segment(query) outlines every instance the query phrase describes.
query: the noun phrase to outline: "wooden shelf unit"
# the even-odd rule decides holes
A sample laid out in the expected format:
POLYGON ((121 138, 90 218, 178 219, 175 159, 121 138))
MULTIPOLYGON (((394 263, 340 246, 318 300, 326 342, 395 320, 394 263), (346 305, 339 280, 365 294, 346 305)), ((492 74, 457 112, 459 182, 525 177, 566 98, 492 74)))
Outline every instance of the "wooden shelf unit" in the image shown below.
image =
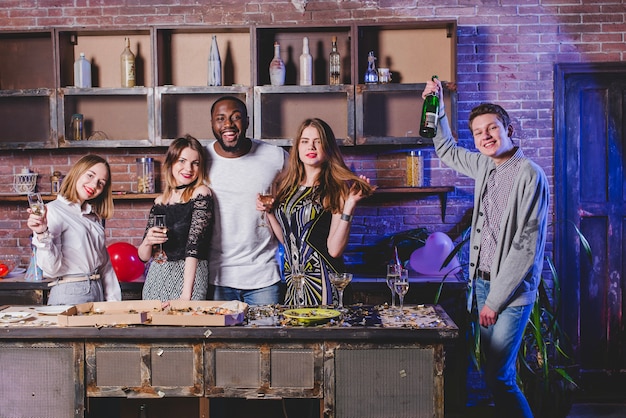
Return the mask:
MULTIPOLYGON (((79 147, 141 147, 166 146, 175 138, 188 133, 205 142, 213 139, 208 114, 214 101, 224 95, 234 95, 247 102, 250 119, 247 135, 283 146, 289 146, 301 121, 308 117, 320 117, 329 122, 342 146, 405 144, 427 146, 432 144, 417 135, 423 83, 434 74, 453 87, 456 80, 456 21, 441 20, 395 24, 351 24, 322 27, 304 25, 211 27, 178 26, 172 27, 148 26, 125 30, 119 28, 92 30, 65 28, 26 32, 0 31, 0 149, 79 147), (131 49, 136 56, 137 88, 121 88, 119 57, 126 37, 131 39, 131 49), (222 61, 223 86, 207 86, 207 65, 211 39, 215 34, 222 61), (393 75, 391 84, 362 84, 369 50, 377 56, 377 67, 388 67, 393 75), (281 44, 281 55, 287 66, 286 86, 269 86, 269 68, 275 40, 281 44), (299 58, 304 36, 309 38, 314 70, 312 86, 298 86, 299 58), (337 36, 342 62, 342 86, 328 86, 328 59, 332 36, 337 36), (73 88, 73 63, 82 51, 92 64, 92 88, 73 88), (69 122, 73 113, 84 113, 87 141, 66 141, 69 122)), ((456 93, 452 87, 446 96, 447 111, 453 122, 456 118, 456 93)))

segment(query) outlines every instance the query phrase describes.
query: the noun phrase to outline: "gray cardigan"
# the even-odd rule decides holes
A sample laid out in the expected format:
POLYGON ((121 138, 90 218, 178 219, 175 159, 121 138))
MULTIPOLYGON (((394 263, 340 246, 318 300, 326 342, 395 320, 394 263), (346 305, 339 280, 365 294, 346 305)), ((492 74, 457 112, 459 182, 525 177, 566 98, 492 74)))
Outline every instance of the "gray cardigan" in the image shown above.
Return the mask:
MULTIPOLYGON (((528 158, 523 159, 502 219, 491 271, 490 291, 485 304, 495 311, 500 312, 508 306, 519 306, 534 303, 544 263, 543 259, 546 237, 549 200, 549 188, 547 179, 542 169, 528 158)), ((485 218, 483 214, 481 197, 487 185, 488 173, 496 166, 491 158, 478 152, 473 152, 458 146, 452 135, 447 118, 445 115, 440 121, 437 135, 434 139, 435 151, 442 162, 451 168, 475 180, 474 203, 470 239, 469 274, 473 279, 477 268, 481 242, 481 233, 485 218)))

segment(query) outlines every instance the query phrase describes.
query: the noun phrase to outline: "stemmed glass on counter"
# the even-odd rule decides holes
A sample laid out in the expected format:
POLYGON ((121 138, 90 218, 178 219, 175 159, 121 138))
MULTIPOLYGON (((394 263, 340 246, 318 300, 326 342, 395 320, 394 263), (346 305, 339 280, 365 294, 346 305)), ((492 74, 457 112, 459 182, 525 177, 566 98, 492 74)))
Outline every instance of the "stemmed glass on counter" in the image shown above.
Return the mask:
POLYGON ((40 193, 28 193, 28 200, 29 206, 33 214, 40 216, 43 216, 45 208, 43 200, 40 193))
MULTIPOLYGON (((167 255, 163 249, 162 244, 159 244, 159 248, 154 255, 153 259, 156 263, 161 264, 165 263, 167 260, 167 255)), ((163 233, 167 233, 166 219, 165 215, 155 215, 154 220, 154 226, 161 228, 163 233)))
POLYGON ((396 280, 399 279, 402 271, 402 264, 388 264, 387 269, 386 282, 391 292, 391 297, 392 301, 390 306, 395 309, 396 306, 395 301, 395 294, 396 294, 394 285, 396 280))
POLYGON ((291 277, 292 284, 295 292, 295 303, 296 307, 300 308, 304 306, 305 304, 304 289, 305 275, 299 272, 294 272, 291 277))
POLYGON ((409 289, 408 270, 406 269, 401 269, 400 276, 395 280, 394 285, 394 291, 398 294, 399 300, 400 317, 404 317, 403 311, 403 307, 404 297, 407 293, 409 289))
POLYGON ((338 294, 338 308, 342 310, 344 306, 343 303, 343 294, 344 290, 351 281, 352 279, 352 273, 339 273, 329 272, 329 280, 332 286, 337 290, 338 294))

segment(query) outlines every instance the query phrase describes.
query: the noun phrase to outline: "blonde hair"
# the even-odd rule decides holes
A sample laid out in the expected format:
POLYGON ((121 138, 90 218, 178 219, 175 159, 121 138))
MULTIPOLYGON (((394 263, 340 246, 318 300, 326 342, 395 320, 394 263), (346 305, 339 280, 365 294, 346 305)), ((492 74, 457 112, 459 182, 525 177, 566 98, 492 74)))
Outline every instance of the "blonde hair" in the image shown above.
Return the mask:
POLYGON ((61 185, 60 194, 69 201, 76 203, 81 202, 76 187, 77 182, 80 177, 93 166, 100 163, 104 164, 108 172, 108 179, 101 193, 93 199, 87 200, 92 207, 93 212, 102 219, 108 219, 112 217, 114 210, 114 205, 112 195, 112 186, 111 169, 109 163, 103 158, 97 155, 90 154, 82 157, 73 165, 64 179, 61 185))
POLYGON ((365 197, 371 195, 374 189, 368 182, 358 177, 346 166, 332 130, 326 122, 318 118, 311 118, 305 120, 300 126, 295 140, 290 151, 288 168, 279 181, 277 201, 282 202, 287 199, 289 193, 305 179, 304 165, 299 157, 298 149, 304 129, 311 126, 319 132, 320 144, 325 160, 321 166, 321 171, 317 180, 319 184, 318 197, 324 208, 332 213, 338 213, 343 210, 343 203, 348 196, 351 187, 356 187, 365 197))
POLYGON ((194 184, 184 190, 181 196, 181 201, 186 202, 190 200, 196 188, 203 185, 208 185, 209 181, 206 169, 206 155, 205 150, 200 141, 188 134, 183 137, 179 137, 171 143, 167 151, 163 168, 165 173, 165 186, 163 194, 163 202, 168 201, 171 195, 176 188, 176 181, 172 172, 172 167, 178 160, 183 150, 187 148, 190 148, 198 153, 199 162, 198 173, 198 177, 194 184))

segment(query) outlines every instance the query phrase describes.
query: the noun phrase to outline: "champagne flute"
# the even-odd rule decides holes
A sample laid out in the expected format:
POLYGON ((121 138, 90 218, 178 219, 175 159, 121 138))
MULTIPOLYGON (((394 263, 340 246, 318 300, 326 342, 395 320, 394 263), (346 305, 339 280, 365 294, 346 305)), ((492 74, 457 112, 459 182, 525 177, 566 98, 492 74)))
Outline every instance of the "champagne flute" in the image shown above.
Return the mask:
MULTIPOLYGON (((155 253, 153 257, 154 261, 159 264, 164 264, 167 260, 167 255, 163 249, 162 244, 159 244, 159 249, 155 253)), ((167 233, 166 219, 165 215, 155 215, 154 220, 154 226, 158 227, 163 231, 161 232, 167 233)))
MULTIPOLYGON (((259 193, 260 195, 260 200, 264 207, 264 208, 268 208, 272 204, 272 200, 274 199, 273 193, 273 189, 272 184, 262 187, 259 193)), ((266 211, 262 211, 260 216, 262 216, 258 225, 260 227, 265 227, 269 226, 266 220, 266 211)))
POLYGON ((338 309, 344 309, 343 300, 343 294, 344 290, 351 281, 353 275, 350 273, 339 273, 329 272, 329 280, 332 286, 337 290, 338 294, 338 309))
POLYGON ((298 272, 294 272, 291 277, 292 284, 294 288, 295 292, 295 306, 299 308, 303 307, 305 305, 304 290, 304 286, 305 278, 304 274, 298 272))
POLYGON ((28 198, 29 206, 33 214, 39 216, 43 216, 45 208, 43 200, 40 193, 29 193, 28 198))
POLYGON ((408 269, 402 269, 399 277, 395 280, 394 285, 394 289, 397 294, 399 298, 400 316, 402 318, 404 317, 403 308, 404 297, 407 293, 409 289, 408 273, 408 269))
POLYGON ((401 275, 402 267, 400 264, 388 264, 387 269, 386 282, 391 292, 391 300, 392 298, 391 306, 394 310, 396 306, 395 301, 395 290, 394 286, 395 282, 401 275))

